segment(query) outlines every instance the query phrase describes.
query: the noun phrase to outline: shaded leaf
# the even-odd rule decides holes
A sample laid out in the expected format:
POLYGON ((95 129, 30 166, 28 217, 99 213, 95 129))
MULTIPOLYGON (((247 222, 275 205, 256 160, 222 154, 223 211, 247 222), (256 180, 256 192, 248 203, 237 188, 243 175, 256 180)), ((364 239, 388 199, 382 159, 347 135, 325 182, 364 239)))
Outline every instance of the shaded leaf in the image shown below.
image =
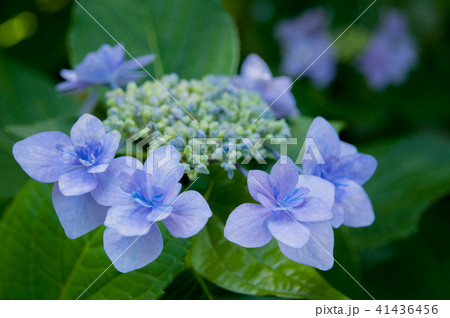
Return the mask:
POLYGON ((6 212, 0 226, 0 234, 3 242, 0 246, 0 299, 76 299, 102 272, 106 271, 83 295, 80 299, 158 299, 172 280, 173 275, 183 266, 183 261, 190 241, 171 237, 161 225, 164 238, 164 248, 162 253, 155 261, 144 268, 127 274, 119 273, 111 264, 102 246, 103 227, 75 240, 71 240, 66 237, 52 206, 51 197, 51 185, 29 181, 17 196, 6 212))

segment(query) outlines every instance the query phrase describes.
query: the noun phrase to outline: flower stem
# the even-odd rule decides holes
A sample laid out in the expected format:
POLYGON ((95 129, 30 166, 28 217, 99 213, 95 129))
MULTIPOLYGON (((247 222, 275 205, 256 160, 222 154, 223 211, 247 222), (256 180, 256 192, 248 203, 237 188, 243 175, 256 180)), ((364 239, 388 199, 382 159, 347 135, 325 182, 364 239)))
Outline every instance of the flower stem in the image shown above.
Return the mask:
POLYGON ((237 169, 247 178, 248 176, 248 171, 244 168, 238 163, 235 164, 237 169))

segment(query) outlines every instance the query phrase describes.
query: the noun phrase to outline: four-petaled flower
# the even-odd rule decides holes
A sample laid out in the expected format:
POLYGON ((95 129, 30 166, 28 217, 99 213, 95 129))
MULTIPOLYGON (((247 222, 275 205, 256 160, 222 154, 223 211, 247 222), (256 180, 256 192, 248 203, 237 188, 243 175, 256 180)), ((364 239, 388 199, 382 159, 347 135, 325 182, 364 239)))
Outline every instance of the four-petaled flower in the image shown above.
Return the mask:
POLYGON ((92 230, 103 223, 106 215, 106 209, 95 202, 89 193, 97 187, 97 177, 105 171, 116 154, 120 140, 120 135, 113 133, 106 133, 102 122, 94 116, 85 113, 73 126, 70 133, 70 137, 60 132, 54 131, 38 133, 16 143, 13 148, 13 153, 16 160, 30 177, 40 182, 49 183, 57 182, 53 188, 53 201, 55 210, 66 233, 69 238, 76 238, 92 230))
POLYGON ((128 157, 121 157, 114 160, 106 172, 99 177, 99 186, 92 194, 96 201, 105 206, 110 206, 105 222, 107 228, 104 233, 104 247, 107 254, 117 269, 122 272, 128 272, 143 267, 157 258, 161 253, 163 246, 162 237, 156 221, 162 221, 167 229, 174 237, 185 238, 195 235, 204 227, 208 219, 212 214, 207 202, 198 192, 189 190, 180 194, 181 186, 179 182, 184 173, 184 167, 179 161, 182 155, 172 146, 165 146, 157 149, 150 154, 144 165, 134 158, 128 157))
POLYGON ((409 71, 413 68, 417 60, 417 46, 410 34, 406 16, 400 11, 391 8, 391 10, 383 12, 380 26, 373 36, 371 40, 357 62, 357 66, 360 71, 365 77, 368 84, 374 91, 381 91, 391 84, 399 85, 405 82, 409 71))
POLYGON ((332 226, 330 222, 333 216, 331 210, 334 202, 335 190, 333 184, 316 176, 299 175, 296 165, 287 157, 281 157, 272 169, 270 175, 262 171, 256 170, 248 171, 248 186, 251 196, 261 204, 246 203, 239 206, 230 214, 225 227, 225 237, 232 242, 248 248, 254 248, 263 246, 269 243, 273 237, 277 238, 279 247, 282 253, 293 261, 315 267, 322 270, 327 270, 332 267, 334 260, 332 256, 333 252, 334 238, 332 226))
POLYGON ((112 47, 104 43, 96 52, 89 53, 80 64, 76 66, 74 70, 62 69, 61 74, 65 81, 57 85, 57 90, 70 93, 79 93, 84 92, 88 87, 104 85, 114 89, 124 85, 131 81, 136 81, 146 76, 145 72, 136 70, 151 63, 154 59, 154 55, 147 55, 139 57, 134 60, 125 61, 123 48, 119 45, 112 47))
POLYGON ((319 164, 316 159, 305 157, 310 154, 306 152, 302 164, 303 174, 318 176, 331 182, 335 185, 336 189, 335 194, 335 202, 332 210, 333 214, 332 224, 336 228, 343 224, 352 227, 361 227, 371 225, 375 218, 371 201, 362 187, 363 184, 370 179, 376 169, 377 163, 376 159, 369 155, 358 153, 356 147, 347 143, 340 141, 338 134, 331 125, 323 117, 316 117, 307 132, 307 138, 311 138, 324 160, 325 164, 319 164))
POLYGON ((271 105, 271 109, 277 118, 289 116, 295 116, 299 115, 299 111, 296 106, 296 102, 293 95, 290 91, 290 88, 292 81, 289 77, 283 76, 273 78, 270 70, 267 64, 256 54, 250 54, 243 63, 241 69, 241 75, 235 78, 235 83, 245 89, 257 91, 261 96, 264 101, 271 105))

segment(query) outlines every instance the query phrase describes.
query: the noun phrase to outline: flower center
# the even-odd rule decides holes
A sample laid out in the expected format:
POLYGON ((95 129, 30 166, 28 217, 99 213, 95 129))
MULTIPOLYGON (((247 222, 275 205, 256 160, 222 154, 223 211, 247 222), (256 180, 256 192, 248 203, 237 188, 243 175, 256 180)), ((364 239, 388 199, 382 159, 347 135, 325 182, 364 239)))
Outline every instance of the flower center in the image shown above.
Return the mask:
POLYGON ((87 147, 76 146, 74 148, 75 153, 77 156, 80 163, 87 167, 89 167, 95 164, 97 157, 97 151, 94 152, 89 149, 85 148, 87 147))

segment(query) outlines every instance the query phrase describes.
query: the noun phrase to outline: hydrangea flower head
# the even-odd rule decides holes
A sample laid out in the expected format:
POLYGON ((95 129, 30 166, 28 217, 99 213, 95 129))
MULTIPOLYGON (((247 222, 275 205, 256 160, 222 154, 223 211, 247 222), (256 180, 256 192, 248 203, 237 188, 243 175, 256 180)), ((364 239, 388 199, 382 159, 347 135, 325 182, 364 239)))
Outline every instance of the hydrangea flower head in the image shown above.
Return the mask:
POLYGON ((404 83, 407 77, 409 71, 413 68, 417 61, 417 46, 409 32, 407 18, 400 10, 391 9, 391 10, 383 12, 380 25, 357 62, 357 66, 360 71, 365 77, 368 84, 373 90, 380 91, 384 89, 389 85, 394 84, 398 85, 404 83))
POLYGON ((241 75, 235 78, 235 82, 236 84, 249 90, 256 90, 266 102, 271 105, 271 109, 277 118, 292 116, 298 116, 299 113, 294 96, 290 91, 290 87, 293 81, 288 77, 284 76, 273 78, 272 74, 267 64, 256 54, 250 54, 243 63, 241 69, 241 75))
POLYGON ((336 60, 336 55, 332 46, 307 70, 310 65, 328 48, 331 43, 331 39, 328 33, 327 28, 329 24, 329 20, 327 12, 323 8, 309 9, 296 18, 280 22, 276 28, 275 35, 281 44, 282 56, 281 71, 290 76, 296 77, 305 72, 304 76, 309 77, 312 83, 318 88, 325 88, 334 80, 337 71, 336 60))
POLYGON ((156 221, 162 221, 167 229, 174 237, 185 238, 195 235, 203 228, 212 213, 206 201, 198 192, 189 190, 180 194, 181 186, 179 182, 184 173, 184 167, 180 162, 181 154, 172 146, 162 146, 151 153, 143 166, 136 158, 126 157, 117 158, 113 161, 105 174, 101 175, 99 179, 99 187, 91 193, 99 203, 105 206, 110 206, 105 222, 107 228, 104 233, 104 243, 105 251, 117 269, 122 272, 128 272, 143 267, 157 258, 161 253, 163 246, 162 237, 156 221))
MULTIPOLYGON (((254 145, 260 138, 273 137, 281 138, 290 136, 289 127, 284 119, 275 119, 273 112, 267 111, 268 105, 256 91, 251 91, 235 85, 231 77, 227 76, 207 76, 201 79, 181 79, 175 74, 171 74, 162 77, 158 82, 169 91, 176 100, 180 101, 184 109, 156 83, 152 81, 144 82, 141 86, 131 81, 124 90, 120 88, 107 93, 108 116, 104 122, 108 131, 116 131, 126 138, 131 138, 144 129, 159 133, 169 140, 164 144, 171 144, 182 153, 181 161, 185 166, 185 173, 193 181, 199 174, 209 173, 208 166, 212 160, 219 162, 232 178, 236 168, 233 163, 244 158, 251 153, 244 140, 249 139, 254 145), (194 144, 194 140, 201 145, 201 150, 194 144), (216 142, 210 143, 214 138, 221 139, 216 142), (214 154, 214 159, 206 154, 214 154)), ((266 155, 265 149, 261 154, 266 155)))
POLYGON ((343 224, 352 227, 359 227, 368 226, 372 224, 375 218, 373 208, 370 200, 362 186, 372 176, 376 169, 377 163, 376 159, 369 155, 358 153, 356 147, 347 143, 340 141, 338 134, 331 125, 323 117, 316 117, 307 132, 307 138, 311 138, 324 160, 324 164, 319 164, 317 158, 307 158, 308 153, 306 153, 302 163, 303 174, 318 176, 331 182, 335 185, 336 189, 335 194, 335 200, 332 211, 333 215, 332 224, 336 228, 343 224))
POLYGON ((13 148, 13 155, 16 160, 30 177, 40 182, 47 183, 57 182, 53 189, 53 198, 54 206, 67 235, 71 238, 75 238, 86 233, 103 223, 106 210, 95 203, 90 194, 97 186, 97 177, 106 170, 117 151, 120 140, 120 135, 113 133, 106 133, 102 122, 94 116, 85 113, 78 120, 71 129, 70 137, 63 133, 54 131, 38 133, 16 143, 13 148))
POLYGON ((232 242, 248 248, 254 248, 263 246, 269 243, 273 237, 278 240, 278 244, 282 253, 293 261, 325 270, 331 269, 334 261, 333 256, 334 236, 330 221, 333 216, 331 210, 334 202, 335 190, 333 184, 315 176, 299 175, 296 165, 287 157, 281 157, 272 169, 270 174, 257 170, 248 171, 248 186, 251 196, 261 204, 246 203, 239 206, 230 214, 225 227, 225 237, 232 242))
POLYGON ((89 53, 81 63, 74 70, 62 69, 61 74, 65 81, 57 85, 57 90, 64 92, 69 92, 79 93, 85 91, 88 87, 103 85, 112 88, 117 88, 131 81, 136 81, 146 76, 143 71, 137 71, 141 66, 145 66, 153 61, 155 55, 147 55, 136 58, 136 60, 125 61, 123 48, 119 45, 112 47, 104 43, 98 51, 89 53))

